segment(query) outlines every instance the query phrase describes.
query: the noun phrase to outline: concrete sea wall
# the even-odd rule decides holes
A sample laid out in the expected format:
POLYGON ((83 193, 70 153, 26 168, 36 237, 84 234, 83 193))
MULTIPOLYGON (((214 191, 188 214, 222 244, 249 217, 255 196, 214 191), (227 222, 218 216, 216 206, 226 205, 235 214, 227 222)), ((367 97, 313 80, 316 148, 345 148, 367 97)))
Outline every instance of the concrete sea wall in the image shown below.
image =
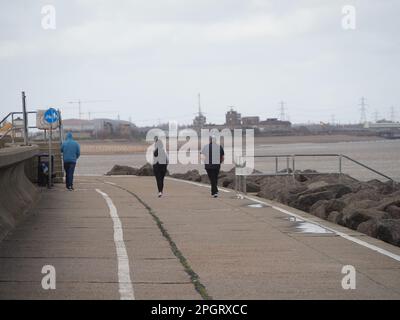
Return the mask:
POLYGON ((26 217, 28 211, 36 202, 39 198, 39 190, 30 180, 36 175, 32 171, 32 164, 39 150, 38 146, 25 146, 21 147, 10 147, 0 149, 0 241, 22 220, 26 217))

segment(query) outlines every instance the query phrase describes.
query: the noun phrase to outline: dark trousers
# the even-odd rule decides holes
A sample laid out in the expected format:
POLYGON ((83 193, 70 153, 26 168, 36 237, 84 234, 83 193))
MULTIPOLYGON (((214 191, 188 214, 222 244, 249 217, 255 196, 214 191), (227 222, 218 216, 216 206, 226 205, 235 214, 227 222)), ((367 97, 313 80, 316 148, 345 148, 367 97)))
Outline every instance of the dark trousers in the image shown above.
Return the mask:
POLYGON ((167 168, 167 164, 160 164, 158 163, 153 165, 153 171, 156 179, 158 190, 159 192, 163 192, 164 183, 164 179, 166 174, 167 168))
POLYGON ((72 162, 64 162, 64 168, 66 175, 66 187, 69 188, 73 187, 73 177, 75 169, 76 163, 72 162))
POLYGON ((214 168, 212 169, 206 169, 210 182, 211 186, 211 195, 218 193, 218 178, 220 170, 220 168, 214 168))

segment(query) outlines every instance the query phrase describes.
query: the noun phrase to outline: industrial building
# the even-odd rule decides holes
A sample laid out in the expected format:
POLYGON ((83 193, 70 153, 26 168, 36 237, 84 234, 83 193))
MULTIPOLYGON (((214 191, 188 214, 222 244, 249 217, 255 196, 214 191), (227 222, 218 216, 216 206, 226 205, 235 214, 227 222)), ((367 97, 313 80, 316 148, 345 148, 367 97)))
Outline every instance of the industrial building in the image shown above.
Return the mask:
POLYGON ((276 118, 268 118, 264 121, 260 121, 259 125, 258 127, 261 132, 283 132, 290 131, 291 129, 291 122, 289 121, 285 121, 279 120, 276 118))
POLYGON ((128 137, 131 135, 132 131, 136 129, 135 125, 128 121, 121 120, 105 119, 82 120, 80 119, 67 119, 63 121, 63 127, 64 131, 70 131, 74 133, 76 137, 81 138, 100 138, 123 137, 128 137))
POLYGON ((232 106, 229 111, 226 114, 226 119, 225 124, 228 128, 232 129, 234 128, 241 127, 242 123, 241 116, 241 114, 234 110, 232 106))

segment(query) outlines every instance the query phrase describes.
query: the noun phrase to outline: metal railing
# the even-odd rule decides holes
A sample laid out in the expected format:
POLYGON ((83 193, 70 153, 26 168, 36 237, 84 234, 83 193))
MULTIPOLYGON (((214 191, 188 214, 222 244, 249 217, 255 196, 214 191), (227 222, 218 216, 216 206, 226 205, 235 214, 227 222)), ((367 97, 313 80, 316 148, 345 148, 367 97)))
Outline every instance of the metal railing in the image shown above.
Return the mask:
MULTIPOLYGON (((25 121, 24 116, 25 118, 24 112, 9 112, 0 122, 0 128, 9 123, 11 127, 0 136, 0 141, 11 134, 12 143, 15 143, 15 133, 19 131, 20 132, 22 133, 22 137, 24 138, 24 144, 26 138, 26 145, 27 143, 27 129, 37 128, 33 126, 26 126, 25 121)), ((36 114, 36 112, 34 111, 28 111, 30 112, 26 112, 26 116, 29 114, 36 114)))
POLYGON ((10 128, 5 131, 0 137, 0 141, 7 137, 11 132, 11 138, 13 145, 15 142, 15 133, 19 131, 22 133, 23 143, 25 145, 29 145, 29 136, 28 129, 33 129, 37 126, 28 126, 28 114, 37 114, 37 111, 30 111, 30 112, 26 110, 26 95, 24 91, 21 92, 22 102, 22 111, 18 112, 11 112, 6 115, 0 122, 0 128, 4 128, 5 124, 10 124, 10 128), (15 118, 16 114, 22 116, 16 119, 15 118))
POLYGON ((238 173, 238 168, 242 168, 246 166, 246 156, 239 157, 238 161, 235 162, 235 192, 239 195, 241 192, 247 195, 247 177, 252 176, 292 176, 295 183, 296 179, 296 175, 326 175, 339 174, 339 178, 343 173, 343 158, 378 175, 392 182, 393 186, 397 182, 392 178, 346 155, 340 154, 290 154, 292 155, 284 154, 278 155, 256 155, 252 158, 275 158, 275 172, 269 173, 254 172, 250 174, 244 174, 238 173), (337 171, 333 172, 306 172, 296 171, 296 159, 306 157, 336 157, 338 161, 337 167, 337 171), (279 159, 286 159, 286 169, 279 171, 279 159))
MULTIPOLYGON (((24 144, 27 145, 29 144, 29 138, 28 129, 38 129, 37 125, 28 125, 28 115, 36 115, 37 111, 21 111, 17 112, 11 112, 6 115, 0 122, 0 128, 1 128, 8 123, 10 124, 10 128, 0 133, 0 141, 1 141, 10 135, 12 144, 16 143, 15 142, 16 132, 21 132, 21 135, 24 140, 24 144)), ((58 127, 58 137, 60 142, 64 141, 63 140, 63 128, 60 109, 58 110, 59 114, 58 127)), ((44 132, 43 140, 47 140, 47 130, 43 130, 44 132)))

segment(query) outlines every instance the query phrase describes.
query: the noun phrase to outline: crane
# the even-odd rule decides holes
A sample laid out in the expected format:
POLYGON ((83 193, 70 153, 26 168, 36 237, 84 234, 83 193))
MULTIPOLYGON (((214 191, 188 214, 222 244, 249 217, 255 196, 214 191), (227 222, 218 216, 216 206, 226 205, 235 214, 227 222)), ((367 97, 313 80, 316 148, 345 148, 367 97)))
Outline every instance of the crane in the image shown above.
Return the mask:
POLYGON ((79 99, 79 100, 70 101, 67 103, 72 104, 76 104, 78 105, 79 119, 82 119, 82 104, 85 103, 95 103, 110 102, 110 100, 87 100, 83 101, 79 99))
POLYGON ((87 114, 88 116, 88 120, 91 120, 91 116, 95 114, 116 114, 114 113, 118 111, 112 110, 114 111, 106 111, 96 112, 92 112, 90 111, 86 113, 81 113, 83 114, 87 114))

